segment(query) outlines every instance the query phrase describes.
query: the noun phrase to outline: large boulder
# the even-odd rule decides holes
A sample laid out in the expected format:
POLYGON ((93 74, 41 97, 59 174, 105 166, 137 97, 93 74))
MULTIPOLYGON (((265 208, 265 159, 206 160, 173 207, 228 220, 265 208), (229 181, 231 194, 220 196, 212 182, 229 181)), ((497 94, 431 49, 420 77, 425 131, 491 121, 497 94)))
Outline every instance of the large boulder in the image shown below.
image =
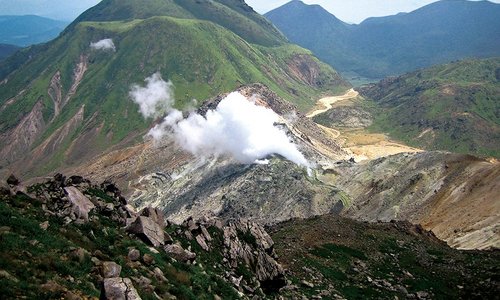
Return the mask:
POLYGON ((114 262, 110 261, 107 261, 102 263, 102 274, 104 278, 114 278, 119 277, 122 269, 122 267, 114 262))
POLYGON ((91 210, 95 208, 95 205, 79 190, 75 187, 71 186, 69 187, 65 187, 64 190, 68 197, 68 199, 72 206, 72 211, 78 219, 81 219, 88 222, 88 217, 91 210))
POLYGON ((165 245, 165 234, 163 228, 151 218, 143 216, 139 216, 127 227, 127 231, 137 235, 138 236, 155 247, 159 247, 165 245))
POLYGON ((165 219, 163 214, 160 210, 155 208, 147 207, 141 211, 140 215, 134 219, 132 219, 130 223, 127 227, 127 231, 135 234, 147 242, 156 247, 164 246, 167 241, 167 243, 172 241, 171 237, 167 233, 163 232, 166 225, 165 219))
POLYGON ((147 207, 142 210, 140 215, 143 216, 151 218, 154 222, 158 224, 160 227, 165 228, 167 224, 166 224, 164 215, 162 211, 156 208, 148 207, 147 207))
POLYGON ((117 277, 115 278, 107 278, 104 280, 103 289, 101 299, 112 300, 136 300, 141 299, 137 291, 133 285, 131 280, 128 278, 123 278, 117 277))
POLYGON ((164 248, 165 252, 170 256, 175 259, 179 261, 185 262, 193 260, 196 258, 196 254, 182 248, 180 245, 176 244, 172 244, 170 245, 166 245, 164 248))

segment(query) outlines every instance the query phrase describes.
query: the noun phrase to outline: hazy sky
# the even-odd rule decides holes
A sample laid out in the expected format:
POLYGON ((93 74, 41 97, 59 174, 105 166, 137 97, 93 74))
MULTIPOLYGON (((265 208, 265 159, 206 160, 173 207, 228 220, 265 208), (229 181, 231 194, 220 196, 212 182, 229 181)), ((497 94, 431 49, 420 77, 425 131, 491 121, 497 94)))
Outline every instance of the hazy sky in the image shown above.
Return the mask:
MULTIPOLYGON (((328 10, 340 19, 346 22, 358 23, 368 17, 377 16, 383 16, 412 11, 420 7, 436 1, 437 0, 303 0, 308 4, 319 4, 328 10)), ((73 19, 86 9, 98 3, 101 0, 0 0, 0 15, 13 14, 34 14, 51 17, 56 19, 71 20, 73 19)), ((260 13, 264 13, 290 1, 288 0, 246 0, 248 4, 260 13)), ((500 3, 500 0, 493 0, 492 2, 500 3)))
MULTIPOLYGON (((319 4, 337 17, 343 21, 353 23, 359 23, 369 17, 393 15, 402 12, 409 12, 431 3, 436 2, 436 0, 303 0, 304 3, 311 4, 319 4)), ((291 0, 246 0, 247 3, 260 13, 264 13, 289 2, 291 0)), ((490 2, 500 3, 500 0, 494 0, 490 2)))

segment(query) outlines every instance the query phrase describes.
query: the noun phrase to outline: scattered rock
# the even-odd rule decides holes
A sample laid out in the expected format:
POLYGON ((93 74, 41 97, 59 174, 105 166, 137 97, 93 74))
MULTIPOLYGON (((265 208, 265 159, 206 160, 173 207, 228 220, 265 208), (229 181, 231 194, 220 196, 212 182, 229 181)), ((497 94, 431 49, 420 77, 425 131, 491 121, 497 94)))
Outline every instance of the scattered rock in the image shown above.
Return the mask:
POLYGON ((153 271, 154 274, 157 280, 165 282, 167 281, 167 279, 164 275, 163 271, 157 267, 155 267, 153 271))
POLYGON ((136 277, 132 277, 132 279, 134 282, 140 289, 152 292, 154 291, 154 287, 150 284, 152 284, 152 280, 146 277, 142 276, 138 278, 136 277))
POLYGON ((196 239, 197 242, 203 250, 208 251, 209 251, 209 246, 207 244, 203 235, 197 235, 195 239, 196 239))
POLYGON ((11 228, 7 226, 1 226, 0 229, 0 235, 7 233, 9 233, 11 230, 11 228))
POLYGON ((235 276, 230 276, 230 280, 233 285, 237 287, 239 287, 243 278, 243 276, 238 277, 240 278, 233 277, 235 276))
POLYGON ((46 231, 48 228, 50 224, 49 225, 49 221, 46 221, 39 224, 39 225, 42 230, 46 231))
POLYGON ((420 291, 416 293, 417 298, 420 299, 429 299, 430 297, 429 293, 424 291, 420 291))
POLYGON ((200 226, 203 236, 206 241, 211 242, 212 240, 212 238, 208 231, 205 227, 206 226, 200 226))
POLYGON ((186 230, 184 233, 185 237, 189 240, 190 240, 190 241, 194 239, 193 235, 192 234, 189 230, 186 230))
POLYGON ((134 261, 138 261, 140 258, 140 251, 134 248, 132 249, 130 249, 128 255, 129 260, 134 261))
POLYGON ((105 261, 107 262, 103 262, 101 268, 103 277, 106 278, 114 278, 119 277, 122 269, 122 267, 114 262, 110 261, 105 261))
POLYGON ((13 174, 11 174, 7 179, 7 184, 13 187, 19 185, 20 183, 19 179, 13 174))
POLYGON ((87 254, 87 252, 85 249, 81 248, 79 248, 72 250, 69 254, 70 259, 71 259, 80 263, 83 263, 87 254))
POLYGON ((91 260, 94 265, 99 266, 103 263, 96 257, 91 257, 91 260))
POLYGON ((48 293, 58 293, 65 292, 67 289, 56 282, 51 280, 46 283, 41 285, 40 288, 43 292, 48 293))
POLYGON ((67 300, 80 300, 83 298, 79 296, 71 291, 67 291, 64 296, 64 299, 67 300))
POLYGON ((314 288, 314 284, 311 283, 305 280, 302 280, 301 283, 303 285, 306 287, 310 288, 314 288))
POLYGON ((2 183, 0 183, 0 196, 8 196, 12 193, 10 193, 10 188, 9 188, 5 186, 4 187, 2 183))
POLYGON ((144 254, 142 258, 142 260, 147 266, 148 264, 148 266, 153 264, 154 262, 154 257, 149 254, 144 254))
POLYGON ((13 282, 17 283, 20 281, 17 278, 6 271, 4 270, 0 270, 0 279, 6 279, 13 282))

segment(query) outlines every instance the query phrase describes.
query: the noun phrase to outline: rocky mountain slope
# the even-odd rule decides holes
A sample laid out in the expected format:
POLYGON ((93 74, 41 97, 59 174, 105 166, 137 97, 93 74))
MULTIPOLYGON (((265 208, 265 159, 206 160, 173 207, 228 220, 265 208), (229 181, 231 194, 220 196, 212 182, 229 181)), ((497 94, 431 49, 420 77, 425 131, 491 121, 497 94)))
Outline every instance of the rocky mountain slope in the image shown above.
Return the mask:
POLYGON ((2 187, 0 209, 2 213, 0 220, 1 257, 0 278, 2 296, 12 299, 25 297, 51 299, 55 298, 116 299, 205 299, 222 298, 227 299, 250 298, 254 295, 260 298, 286 284, 284 269, 274 260, 273 241, 261 226, 254 223, 238 220, 224 224, 214 219, 196 223, 191 220, 177 226, 166 223, 161 212, 155 209, 147 208, 138 213, 126 201, 112 183, 106 182, 98 186, 78 176, 67 178, 59 174, 49 181, 29 187, 22 186, 14 176, 9 178, 10 188, 2 187))
POLYGON ((403 220, 422 225, 427 230, 431 230, 439 238, 445 241, 451 246, 464 249, 485 249, 499 246, 500 242, 498 213, 500 209, 498 187, 499 189, 500 164, 483 160, 470 156, 436 152, 424 152, 412 154, 400 154, 382 158, 360 164, 340 165, 325 170, 324 181, 336 186, 346 194, 348 205, 342 209, 341 215, 359 220, 373 222, 380 221, 403 220))
POLYGON ((498 251, 484 252, 461 252, 448 247, 420 227, 398 222, 387 224, 366 224, 329 215, 308 220, 295 220, 273 227, 270 235, 258 224, 242 220, 223 222, 219 219, 205 218, 197 223, 190 218, 180 225, 166 223, 160 210, 147 208, 137 213, 111 181, 96 185, 79 176, 65 177, 59 174, 47 181, 27 187, 12 176, 8 179, 9 185, 0 188, 0 290, 3 296, 12 299, 30 298, 141 299, 262 299, 314 297, 355 298, 368 295, 379 298, 403 297, 421 299, 448 297, 494 297, 498 292, 498 251))
POLYGON ((487 1, 438 1, 411 12, 392 16, 368 19, 358 25, 352 25, 341 22, 327 11, 316 5, 307 5, 300 1, 292 1, 266 14, 266 15, 291 41, 311 50, 321 59, 343 72, 354 73, 367 78, 380 78, 396 75, 437 64, 470 57, 492 57, 499 56, 500 17, 500 5, 487 1))
MULTIPOLYGON (((307 218, 332 212, 359 220, 372 222, 398 220, 420 224, 454 247, 469 249, 500 247, 500 237, 498 231, 499 218, 498 193, 499 164, 464 155, 436 152, 406 153, 355 163, 352 159, 355 155, 342 148, 326 127, 320 127, 299 112, 291 105, 261 85, 254 85, 241 88, 240 92, 256 97, 261 105, 269 106, 282 116, 295 115, 292 119, 283 118, 281 125, 312 164, 312 168, 308 170, 278 156, 269 157, 269 164, 241 164, 228 157, 208 158, 193 157, 180 148, 173 137, 167 137, 158 145, 150 141, 140 145, 115 151, 97 158, 93 162, 67 172, 82 174, 96 181, 112 178, 125 189, 132 203, 140 208, 152 206, 161 208, 172 222, 180 223, 190 216, 214 216, 224 219, 236 217, 248 218, 263 224, 273 224, 293 218, 307 218), (462 217, 465 211, 471 215, 466 218, 462 217)), ((208 107, 214 107, 224 95, 208 100, 199 110, 203 112, 208 107)))
POLYGON ((335 71, 312 56, 309 51, 287 43, 285 38, 267 21, 241 1, 165 1, 143 0, 139 1, 105 1, 86 12, 67 28, 59 38, 47 44, 24 49, 0 64, 0 149, 1 166, 14 165, 24 174, 41 175, 62 166, 84 162, 102 152, 134 144, 141 139, 151 123, 139 114, 137 105, 130 100, 129 94, 131 87, 157 72, 172 82, 177 109, 191 107, 194 99, 204 99, 232 90, 245 83, 261 82, 305 109, 312 104, 311 97, 325 91, 343 89, 348 85, 335 71))
MULTIPOLYGON (((167 279, 171 284, 159 289, 147 267, 138 273, 124 267, 129 246, 115 245, 115 241, 95 239, 105 247, 113 246, 100 261, 118 260, 125 272, 109 282, 127 289, 132 283, 141 296, 144 292, 137 286, 147 282, 143 290, 189 298, 212 298, 212 292, 231 299, 234 291, 222 283, 216 288, 207 283, 221 277, 247 296, 268 294, 268 278, 260 275, 254 261, 271 262, 259 249, 272 258, 268 242, 263 248, 236 246, 249 250, 242 252, 223 246, 221 229, 209 231, 207 218, 228 222, 241 218, 261 225, 240 222, 227 234, 238 236, 238 228, 271 225, 287 220, 333 214, 371 222, 396 220, 419 223, 456 248, 473 249, 499 248, 498 163, 458 154, 431 152, 390 156, 371 161, 356 162, 354 153, 341 147, 334 130, 318 125, 304 113, 314 106, 319 94, 343 88, 346 95, 355 94, 337 74, 299 47, 288 44, 268 23, 239 1, 201 1, 189 2, 144 0, 139 8, 136 1, 104 1, 96 8, 89 10, 54 42, 21 51, 5 62, 0 72, 7 74, 0 87, 7 97, 0 105, 1 154, 5 159, 0 172, 8 176, 13 171, 33 177, 58 169, 67 174, 81 174, 95 182, 109 181, 102 188, 115 198, 107 200, 99 189, 75 178, 66 181, 60 176, 40 187, 41 194, 28 196, 52 203, 47 209, 69 223, 91 221, 90 229, 84 225, 85 235, 101 235, 104 217, 93 218, 85 212, 94 206, 115 221, 128 227, 129 231, 118 230, 121 239, 128 241, 137 235, 157 247, 167 242, 169 253, 192 259, 192 252, 203 258, 200 263, 213 271, 176 265, 175 270, 194 272, 192 277, 183 273, 184 279, 167 279), (258 27, 257 31, 236 27, 229 31, 228 18, 234 18, 258 27), (66 201, 83 193, 89 199, 76 212, 66 201), (180 248, 169 243, 158 219, 163 213, 170 222, 166 232, 180 248), (139 105, 131 99, 131 92, 147 94, 139 105), (241 257, 251 268, 239 269, 234 257, 241 257), (217 243, 218 250, 206 257, 202 253, 217 243), (123 196, 109 183, 110 179, 123 189, 123 196), (148 110, 153 117, 142 117, 139 108, 148 110), (138 217, 127 203, 142 211, 138 217), (264 32, 257 40, 252 32, 264 32), (273 46, 268 45, 269 37, 275 37, 273 46), (261 142, 271 146, 262 150, 261 142), (246 255, 255 250, 257 257, 246 255), (265 84, 243 84, 256 81, 265 84), (193 103, 193 98, 206 101, 193 103)), ((406 283, 377 274, 374 293, 404 296, 406 291, 415 297, 461 293, 420 288, 421 281, 406 283)), ((349 286, 339 284, 305 292, 284 281, 288 287, 282 292, 287 296, 316 296, 322 293, 350 296, 349 286)), ((283 286, 281 271, 275 264, 265 270, 283 286)), ((479 287, 489 285, 469 280, 448 268, 460 282, 470 282, 479 287)), ((295 282, 310 289, 321 279, 314 275, 307 283, 295 282)), ((99 295, 100 274, 91 279, 97 289, 91 289, 94 296, 99 295)), ((244 233, 237 239, 253 243, 254 239, 244 233)), ((68 238, 85 249, 72 233, 68 238)), ((13 207, 22 199, 8 198, 13 207)), ((410 270, 406 261, 395 265, 410 270)), ((168 261, 160 251, 157 261, 168 261)), ((153 255, 131 242, 143 254, 153 255)), ((89 245, 93 254, 99 245, 89 245)), ((33 182, 44 182, 43 178, 32 178, 33 182)), ((421 275, 428 282, 435 278, 421 275)), ((37 284, 47 279, 42 274, 37 284)), ((468 289, 463 295, 476 293, 468 289)))
POLYGON ((8 44, 15 45, 19 47, 24 47, 49 41, 57 37, 65 28, 68 24, 68 22, 61 21, 33 15, 13 16, 15 15, 2 15, 0 18, 0 44, 8 44))
MULTIPOLYGON (((191 216, 214 215, 222 218, 245 217, 264 223, 270 223, 295 217, 307 217, 327 212, 342 198, 333 192, 331 187, 323 184, 312 177, 306 168, 297 165, 278 156, 270 157, 269 164, 242 164, 227 156, 201 158, 193 157, 180 148, 173 137, 167 136, 161 143, 155 145, 151 140, 142 145, 128 148, 107 154, 84 166, 71 170, 97 181, 107 178, 114 178, 120 186, 125 186, 132 202, 138 207, 153 206, 162 208, 169 219, 178 223, 191 216)), ((296 107, 281 98, 263 85, 249 85, 237 90, 245 95, 251 96, 264 106, 270 107, 281 116, 280 125, 313 165, 326 164, 332 160, 348 159, 349 155, 324 131, 298 111, 296 107)), ((200 108, 200 112, 217 105, 224 95, 206 101, 200 108)))
POLYGON ((16 51, 20 49, 20 48, 14 45, 4 44, 0 44, 0 60, 2 60, 13 54, 16 51))
POLYGON ((363 96, 374 101, 381 110, 375 112, 375 119, 372 129, 376 131, 387 132, 397 139, 402 140, 413 146, 431 150, 445 150, 458 153, 467 153, 476 155, 500 157, 500 58, 480 60, 466 60, 420 70, 399 77, 385 79, 378 83, 364 87, 358 89, 363 96))

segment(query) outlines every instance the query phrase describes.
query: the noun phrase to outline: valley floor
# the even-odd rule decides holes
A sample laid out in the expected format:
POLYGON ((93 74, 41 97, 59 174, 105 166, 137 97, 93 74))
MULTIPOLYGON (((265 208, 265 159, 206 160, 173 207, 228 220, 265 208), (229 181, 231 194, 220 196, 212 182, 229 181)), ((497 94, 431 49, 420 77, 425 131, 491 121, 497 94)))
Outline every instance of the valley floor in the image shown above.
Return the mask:
MULTIPOLYGON (((372 133, 361 127, 355 128, 342 128, 333 126, 329 127, 318 124, 322 129, 334 139, 338 139, 341 144, 347 151, 351 152, 353 157, 357 161, 371 160, 391 155, 402 153, 414 153, 424 151, 420 149, 408 146, 398 141, 394 141, 386 133, 372 133)), ((352 107, 358 105, 356 100, 360 97, 358 92, 351 88, 344 94, 340 96, 327 97, 319 99, 316 105, 307 115, 308 118, 313 118, 328 111, 333 108, 340 107, 352 107)))

